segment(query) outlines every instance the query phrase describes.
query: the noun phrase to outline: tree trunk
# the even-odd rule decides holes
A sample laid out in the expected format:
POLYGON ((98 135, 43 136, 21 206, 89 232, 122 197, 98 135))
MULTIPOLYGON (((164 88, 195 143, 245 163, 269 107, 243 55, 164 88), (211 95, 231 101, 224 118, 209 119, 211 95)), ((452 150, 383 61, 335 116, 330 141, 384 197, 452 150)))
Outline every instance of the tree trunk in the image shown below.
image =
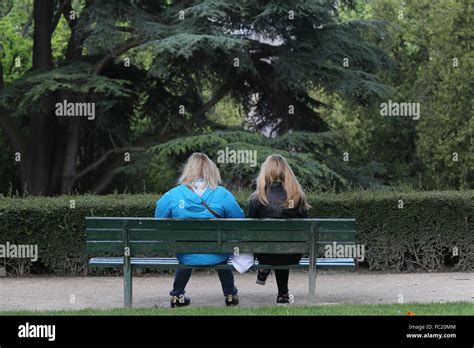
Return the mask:
POLYGON ((80 135, 80 131, 81 119, 72 119, 69 123, 69 128, 67 133, 68 141, 65 155, 64 160, 64 164, 62 172, 62 180, 61 193, 66 194, 71 193, 73 189, 73 181, 76 175, 77 163, 77 159, 79 147, 80 135))
MULTIPOLYGON (((64 156, 63 165, 60 171, 62 182, 60 192, 62 194, 68 194, 72 192, 74 183, 73 181, 77 173, 77 164, 80 145, 81 126, 84 121, 76 117, 69 120, 69 125, 66 132, 67 140, 64 156)), ((72 62, 80 60, 82 53, 81 47, 85 38, 79 35, 76 29, 76 20, 68 20, 71 31, 71 35, 69 39, 66 54, 66 59, 68 62, 72 62)), ((69 3, 64 12, 66 16, 72 9, 69 3)), ((73 96, 65 94, 64 99, 70 98, 73 96)))
POLYGON ((49 182, 49 190, 50 194, 56 194, 61 192, 63 179, 62 174, 64 163, 64 159, 68 142, 68 130, 69 120, 66 118, 56 117, 52 116, 54 120, 53 132, 54 140, 53 148, 52 153, 52 159, 51 174, 49 182))
POLYGON ((3 69, 2 58, 3 60, 3 46, 0 42, 0 91, 4 88, 4 84, 3 69))
POLYGON ((54 4, 54 0, 36 0, 34 3, 34 15, 33 60, 33 69, 45 69, 53 66, 52 57, 51 37, 52 35, 52 23, 54 4))
MULTIPOLYGON (((34 195, 50 195, 49 183, 53 153, 53 143, 54 131, 53 126, 52 105, 53 101, 52 96, 45 96, 39 100, 39 104, 36 109, 37 111, 31 113, 29 127, 30 133, 27 150, 26 159, 26 183, 28 193, 34 195)), ((53 66, 51 45, 52 25, 54 2, 53 0, 36 0, 34 3, 34 32, 33 55, 33 70, 39 70, 51 68, 53 66)))

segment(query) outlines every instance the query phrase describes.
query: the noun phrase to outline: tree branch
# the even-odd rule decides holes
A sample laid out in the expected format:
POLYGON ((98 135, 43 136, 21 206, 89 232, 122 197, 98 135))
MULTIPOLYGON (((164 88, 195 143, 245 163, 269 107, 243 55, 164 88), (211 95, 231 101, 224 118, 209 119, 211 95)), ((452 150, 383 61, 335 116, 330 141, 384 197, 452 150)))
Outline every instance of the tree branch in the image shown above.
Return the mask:
POLYGON ((237 77, 233 79, 224 83, 208 101, 204 104, 193 114, 193 118, 197 118, 201 116, 207 112, 214 106, 231 90, 234 85, 239 79, 239 77, 237 77))
POLYGON ((1 92, 4 88, 4 84, 3 67, 2 61, 3 57, 3 46, 0 42, 0 90, 1 92))
POLYGON ((52 22, 52 32, 54 32, 59 22, 62 15, 64 15, 65 18, 68 23, 70 28, 71 28, 75 25, 75 21, 71 20, 69 16, 71 11, 73 10, 71 4, 71 0, 64 0, 58 7, 56 12, 54 15, 52 22))
POLYGON ((95 75, 100 75, 105 68, 112 60, 131 49, 136 47, 143 43, 142 42, 136 39, 132 39, 126 43, 122 46, 117 48, 115 51, 111 52, 105 56, 96 64, 96 68, 94 72, 95 75))
MULTIPOLYGON (((2 18, 8 16, 13 9, 14 5, 12 0, 9 7, 10 8, 7 8, 5 12, 1 11, 0 10, 0 18, 2 18)), ((4 6, 6 6, 5 4, 4 6)), ((0 9, 1 10, 1 7, 0 9)))
POLYGON ((27 21, 23 27, 22 31, 21 33, 22 37, 26 37, 28 32, 28 30, 30 27, 32 25, 34 16, 33 11, 31 11, 30 15, 27 21))
POLYGON ((250 45, 255 52, 251 54, 252 60, 257 61, 263 58, 268 58, 274 56, 278 56, 281 52, 281 47, 272 45, 257 41, 253 40, 250 41, 252 41, 250 45))
POLYGON ((133 33, 134 31, 135 30, 131 27, 119 26, 115 26, 115 30, 116 28, 119 32, 120 31, 127 33, 133 33))
POLYGON ((72 188, 75 182, 89 173, 96 169, 101 165, 111 156, 116 154, 120 154, 126 152, 139 152, 147 150, 143 147, 131 146, 126 147, 116 148, 111 149, 106 152, 98 159, 94 162, 89 165, 77 174, 72 181, 70 187, 72 188))
POLYGON ((122 164, 122 160, 116 159, 109 167, 98 181, 92 188, 91 191, 98 194, 102 193, 109 185, 113 180, 117 173, 116 173, 115 169, 117 169, 122 164))

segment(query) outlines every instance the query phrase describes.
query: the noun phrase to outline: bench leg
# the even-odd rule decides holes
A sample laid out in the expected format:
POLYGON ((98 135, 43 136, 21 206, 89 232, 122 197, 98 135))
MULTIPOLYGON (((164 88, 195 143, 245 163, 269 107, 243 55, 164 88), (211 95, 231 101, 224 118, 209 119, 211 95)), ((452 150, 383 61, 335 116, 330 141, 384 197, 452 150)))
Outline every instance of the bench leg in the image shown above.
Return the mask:
POLYGON ((316 286, 316 239, 315 235, 316 235, 315 231, 313 229, 311 236, 311 245, 309 257, 309 289, 308 300, 310 304, 315 304, 316 300, 316 294, 315 296, 316 286))
POLYGON ((128 308, 132 308, 132 268, 130 262, 125 262, 124 265, 124 306, 128 308))
POLYGON ((308 299, 309 303, 313 304, 316 303, 316 293, 315 295, 316 289, 316 267, 313 260, 310 260, 309 275, 309 288, 308 299))
POLYGON ((124 264, 123 262, 124 278, 124 306, 128 308, 132 308, 132 267, 131 263, 130 242, 130 232, 128 224, 128 220, 124 220, 123 233, 124 254, 123 258, 124 264))

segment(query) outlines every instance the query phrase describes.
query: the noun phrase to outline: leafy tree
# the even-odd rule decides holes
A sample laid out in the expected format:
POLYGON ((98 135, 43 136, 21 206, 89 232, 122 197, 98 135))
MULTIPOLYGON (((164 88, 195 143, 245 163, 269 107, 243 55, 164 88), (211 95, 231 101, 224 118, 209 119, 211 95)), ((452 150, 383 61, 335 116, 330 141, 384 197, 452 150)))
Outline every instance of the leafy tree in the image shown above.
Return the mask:
MULTIPOLYGON (((32 35, 32 56, 24 60, 32 64, 17 76, 10 74, 0 86, 0 124, 11 153, 21 153, 20 182, 33 195, 54 195, 74 190, 104 192, 125 164, 126 153, 131 153, 132 163, 149 145, 185 135, 191 135, 224 128, 207 115, 224 98, 240 107, 245 114, 251 113, 250 128, 274 135, 294 130, 326 131, 327 125, 317 109, 323 104, 310 96, 310 90, 321 89, 365 104, 389 91, 375 74, 380 69, 388 69, 392 64, 386 53, 363 38, 364 31, 378 32, 379 24, 366 21, 339 21, 339 10, 353 7, 353 1, 321 0, 271 1, 189 0, 185 1, 117 0, 107 1, 37 0, 32 3, 22 0, 12 6, 28 7, 34 25, 32 35), (78 117, 55 117, 55 105, 62 101, 95 103, 97 112, 94 122, 78 117), (351 62, 348 67, 343 65, 345 58, 351 62)), ((2 41, 5 53, 0 65, 9 64, 12 54, 8 46, 17 42, 16 33, 11 31, 2 41)))
POLYGON ((372 18, 392 22, 384 39, 369 37, 366 38, 389 53, 398 64, 396 74, 379 74, 381 79, 395 88, 395 93, 389 98, 394 101, 420 103, 421 115, 419 120, 401 117, 381 117, 379 104, 372 107, 356 105, 343 99, 326 96, 322 99, 333 107, 324 115, 331 127, 339 130, 342 141, 337 145, 348 150, 351 155, 351 162, 355 165, 373 160, 382 163, 387 169, 386 179, 393 183, 408 183, 430 189, 463 188, 473 187, 474 179, 472 131, 474 127, 472 96, 473 85, 472 32, 470 20, 474 10, 472 3, 451 0, 434 2, 428 1, 407 2, 403 4, 395 0, 383 0, 375 2, 358 3, 357 12, 345 12, 345 18, 372 18), (457 155, 458 161, 453 160, 457 155))
POLYGON ((418 91, 417 95, 424 109, 423 116, 417 124, 416 151, 427 179, 425 184, 430 187, 474 188, 474 103, 472 98, 474 89, 474 59, 472 25, 474 14, 474 6, 472 2, 445 1, 429 7, 414 9, 417 11, 427 13, 417 29, 424 30, 424 49, 427 55, 426 63, 420 66, 413 89, 418 91))

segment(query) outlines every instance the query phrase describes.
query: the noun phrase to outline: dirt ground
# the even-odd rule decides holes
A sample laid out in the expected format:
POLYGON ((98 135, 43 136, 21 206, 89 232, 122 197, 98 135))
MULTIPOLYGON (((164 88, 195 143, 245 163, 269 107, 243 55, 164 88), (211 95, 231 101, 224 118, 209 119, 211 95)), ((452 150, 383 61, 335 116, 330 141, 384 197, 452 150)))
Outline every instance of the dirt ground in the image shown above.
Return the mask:
MULTIPOLYGON (((474 273, 428 273, 394 274, 380 273, 321 271, 318 276, 316 300, 318 304, 352 303, 357 304, 397 303, 401 298, 404 303, 415 302, 422 303, 456 301, 467 301, 474 302, 474 273)), ((123 281, 121 277, 9 277, 0 279, 0 310, 46 310, 96 308, 104 309, 123 306, 123 281)), ((173 275, 161 276, 137 276, 133 278, 133 291, 134 307, 169 306, 169 293, 173 280, 173 275)), ((236 273, 235 280, 238 288, 241 305, 246 307, 271 305, 275 304, 277 290, 274 276, 268 278, 266 286, 255 284, 255 272, 242 275, 236 273)), ((192 306, 224 306, 223 297, 217 273, 194 273, 187 287, 187 293, 192 299, 192 306)), ((294 297, 295 305, 307 304, 308 274, 302 271, 292 271, 290 275, 290 292, 294 297)))

